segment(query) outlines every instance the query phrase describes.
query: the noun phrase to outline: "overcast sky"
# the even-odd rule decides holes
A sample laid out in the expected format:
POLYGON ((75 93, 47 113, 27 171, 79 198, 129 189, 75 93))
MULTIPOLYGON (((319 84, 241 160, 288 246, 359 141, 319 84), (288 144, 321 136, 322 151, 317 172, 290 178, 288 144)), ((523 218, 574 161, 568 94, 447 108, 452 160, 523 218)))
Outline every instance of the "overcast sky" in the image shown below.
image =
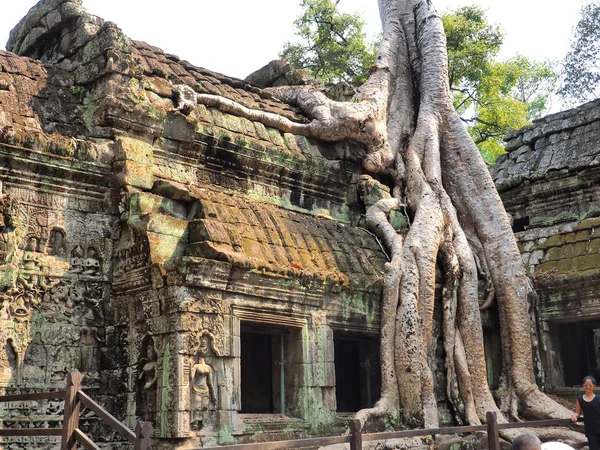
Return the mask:
MULTIPOLYGON (((292 22, 300 13, 299 0, 84 0, 83 5, 92 13, 117 24, 131 38, 145 41, 196 65, 232 76, 242 78, 276 58, 284 43, 293 39, 292 22)), ((550 59, 560 60, 567 51, 572 30, 578 18, 580 9, 585 0, 560 1, 556 0, 433 0, 439 12, 470 4, 478 4, 487 9, 490 22, 500 24, 506 34, 501 56, 506 57, 519 53, 538 60, 550 59)), ((0 45, 4 48, 9 32, 37 1, 33 0, 3 0, 2 11, 0 15, 0 45)), ((340 0, 340 7, 346 12, 360 12, 366 20, 372 33, 379 31, 379 18, 376 0, 340 0)))

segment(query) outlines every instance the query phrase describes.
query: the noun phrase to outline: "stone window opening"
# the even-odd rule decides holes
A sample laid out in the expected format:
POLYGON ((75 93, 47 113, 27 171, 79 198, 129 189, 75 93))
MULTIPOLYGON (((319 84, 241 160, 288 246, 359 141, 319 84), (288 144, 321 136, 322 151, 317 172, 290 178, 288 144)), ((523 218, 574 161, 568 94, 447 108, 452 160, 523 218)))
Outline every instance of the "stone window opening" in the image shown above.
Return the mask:
POLYGON ((295 373, 299 367, 295 360, 297 349, 300 345, 300 331, 295 329, 273 326, 264 326, 242 323, 240 328, 241 362, 241 414, 273 414, 292 415, 294 410, 297 386, 297 378, 295 373))
POLYGON ((527 230, 530 221, 528 216, 522 216, 524 217, 514 218, 512 225, 512 229, 514 233, 521 232, 527 230))
POLYGON ((334 353, 337 412, 343 413, 356 412, 364 408, 371 408, 380 397, 381 385, 380 361, 379 352, 379 339, 374 337, 334 331, 334 353))
POLYGON ((600 374, 599 368, 600 362, 600 321, 566 323, 557 325, 560 338, 560 343, 564 381, 565 386, 570 387, 579 387, 582 381, 585 376, 591 375, 597 378, 600 374))

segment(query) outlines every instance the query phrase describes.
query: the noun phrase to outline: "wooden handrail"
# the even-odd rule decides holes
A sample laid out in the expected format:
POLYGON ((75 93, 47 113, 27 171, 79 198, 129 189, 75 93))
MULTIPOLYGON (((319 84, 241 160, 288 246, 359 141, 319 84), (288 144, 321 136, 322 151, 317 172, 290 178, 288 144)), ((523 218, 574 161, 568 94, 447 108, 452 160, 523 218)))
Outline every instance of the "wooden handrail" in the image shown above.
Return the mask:
POLYGON ((127 439, 130 443, 135 444, 136 434, 109 413, 100 405, 83 392, 80 389, 77 393, 77 399, 97 415, 108 425, 116 431, 123 437, 127 439))
MULTIPOLYGON (((4 428, 0 430, 0 437, 13 437, 17 436, 28 437, 34 437, 61 436, 63 432, 62 428, 4 428)), ((32 401, 50 399, 64 399, 66 391, 62 390, 63 391, 57 391, 34 393, 22 394, 4 395, 0 396, 0 402, 27 401, 32 401)))
POLYGON ((368 441, 403 438, 408 437, 416 437, 441 434, 452 434, 465 432, 488 431, 488 425, 478 425, 476 426, 462 426, 416 430, 410 430, 386 432, 362 434, 362 441, 368 441))
MULTIPOLYGON (((352 436, 335 436, 331 437, 327 437, 293 440, 255 443, 230 445, 215 447, 210 447, 214 449, 227 450, 279 450, 303 448, 346 443, 350 443, 352 436)), ((188 450, 205 450, 202 448, 191 448, 188 450)))
POLYGON ((77 370, 67 376, 66 390, 64 406, 63 432, 61 442, 61 450, 77 450, 77 442, 75 432, 79 425, 79 418, 80 404, 77 398, 77 392, 81 389, 82 376, 77 370))
POLYGON ((19 394, 8 395, 0 396, 0 402, 25 401, 29 401, 49 399, 64 399, 66 392, 64 389, 59 391, 43 392, 39 393, 19 394))
POLYGON ((77 371, 69 374, 67 378, 67 385, 65 390, 37 393, 6 395, 0 397, 0 402, 45 400, 50 399, 64 399, 65 403, 62 428, 8 428, 0 429, 0 437, 22 436, 26 437, 49 436, 62 436, 61 443, 61 450, 76 450, 78 443, 87 450, 100 450, 99 446, 94 443, 79 427, 79 417, 80 405, 83 404, 97 415, 105 423, 134 445, 134 450, 151 450, 151 444, 152 426, 150 422, 139 422, 134 433, 81 390, 82 375, 77 371))
POLYGON ((572 424, 572 421, 569 419, 549 419, 547 420, 542 420, 523 422, 515 422, 498 424, 498 429, 500 430, 507 429, 522 428, 526 428, 533 427, 531 428, 554 426, 567 426, 572 424))
POLYGON ((499 432, 498 427, 497 417, 497 413, 488 411, 486 414, 486 418, 488 429, 487 433, 488 435, 488 450, 500 450, 499 432))
POLYGON ((86 450, 101 450, 99 446, 98 446, 84 433, 78 428, 74 430, 74 432, 77 442, 82 445, 86 450))
POLYGON ((37 437, 38 436, 61 436, 62 432, 62 428, 5 428, 0 430, 0 437, 17 436, 37 437))
POLYGON ((151 450, 151 437, 153 429, 151 422, 143 421, 145 422, 138 422, 135 432, 136 436, 136 441, 134 445, 134 450, 151 450))
MULTIPOLYGON (((150 450, 151 444, 152 425, 148 422, 139 422, 134 433, 80 389, 82 378, 80 372, 74 372, 68 375, 66 390, 36 393, 0 396, 0 402, 57 399, 65 398, 63 428, 26 428, 0 429, 0 437, 11 436, 62 436, 61 450, 76 450, 78 443, 88 450, 101 450, 85 433, 79 429, 79 414, 80 404, 84 404, 109 426, 134 445, 135 450, 150 450)), ((229 445, 209 448, 221 450, 279 450, 350 443, 351 450, 362 450, 362 442, 412 437, 486 431, 490 450, 499 450, 498 430, 558 426, 569 426, 572 422, 568 419, 555 419, 497 424, 497 413, 487 412, 487 425, 459 426, 439 428, 362 434, 359 420, 353 419, 350 424, 351 436, 336 436, 269 442, 229 445)), ((199 448, 191 448, 188 450, 202 450, 199 448)))
MULTIPOLYGON (((442 435, 483 431, 488 433, 489 450, 499 450, 499 437, 498 432, 503 429, 532 428, 552 426, 567 426, 571 424, 570 419, 556 419, 498 424, 496 412, 487 412, 488 423, 484 425, 466 426, 458 426, 439 428, 362 434, 359 422, 355 419, 350 422, 351 435, 347 436, 326 437, 318 438, 243 444, 203 448, 190 448, 190 450, 276 450, 293 449, 312 446, 319 446, 351 442, 351 450, 362 450, 362 442, 433 435, 442 435)), ((575 445, 574 448, 578 448, 584 445, 575 445)))

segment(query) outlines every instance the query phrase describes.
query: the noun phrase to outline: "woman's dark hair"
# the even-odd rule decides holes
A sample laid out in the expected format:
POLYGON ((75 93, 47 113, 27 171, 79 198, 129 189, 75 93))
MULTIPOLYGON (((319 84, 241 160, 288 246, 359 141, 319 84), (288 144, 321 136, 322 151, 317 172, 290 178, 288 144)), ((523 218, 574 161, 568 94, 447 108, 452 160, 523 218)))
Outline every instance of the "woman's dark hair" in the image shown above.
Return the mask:
POLYGON ((586 376, 583 380, 583 385, 588 379, 595 387, 596 385, 596 381, 594 377, 590 376, 586 376))

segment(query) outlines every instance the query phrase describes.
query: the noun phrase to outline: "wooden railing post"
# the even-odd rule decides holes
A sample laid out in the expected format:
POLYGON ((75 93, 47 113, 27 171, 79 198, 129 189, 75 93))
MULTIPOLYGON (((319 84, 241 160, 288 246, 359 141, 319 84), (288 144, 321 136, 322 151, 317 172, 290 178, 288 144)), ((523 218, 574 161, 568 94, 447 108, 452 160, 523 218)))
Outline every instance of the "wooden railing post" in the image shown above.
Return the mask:
POLYGON ((151 437, 153 429, 151 422, 140 421, 137 425, 135 431, 136 438, 134 448, 134 450, 151 450, 151 437))
POLYGON ((61 450, 76 450, 77 446, 77 443, 74 432, 79 426, 79 413, 80 405, 77 397, 77 393, 81 388, 82 376, 77 370, 68 375, 67 379, 64 409, 63 426, 61 445, 61 450))
POLYGON ((362 437, 361 424, 358 419, 354 419, 349 423, 351 432, 350 450, 362 450, 362 437))
POLYGON ((500 450, 499 434, 498 427, 497 416, 496 412, 492 412, 488 411, 486 414, 487 423, 488 427, 488 450, 500 450))

